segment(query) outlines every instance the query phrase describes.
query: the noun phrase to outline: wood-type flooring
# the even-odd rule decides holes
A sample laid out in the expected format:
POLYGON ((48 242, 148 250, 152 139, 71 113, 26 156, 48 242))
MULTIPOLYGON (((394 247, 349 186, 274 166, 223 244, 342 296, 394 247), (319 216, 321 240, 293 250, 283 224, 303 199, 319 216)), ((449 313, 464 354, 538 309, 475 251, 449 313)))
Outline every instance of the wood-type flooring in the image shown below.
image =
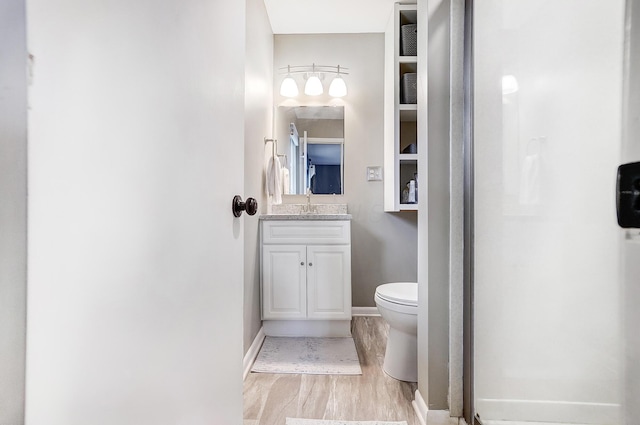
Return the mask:
POLYGON ((359 316, 352 319, 352 330, 363 374, 359 375, 326 375, 250 373, 244 383, 244 425, 285 425, 285 417, 362 421, 407 421, 407 425, 420 425, 411 404, 418 384, 399 381, 387 376, 382 369, 388 331, 388 327, 381 317, 371 316, 359 316))

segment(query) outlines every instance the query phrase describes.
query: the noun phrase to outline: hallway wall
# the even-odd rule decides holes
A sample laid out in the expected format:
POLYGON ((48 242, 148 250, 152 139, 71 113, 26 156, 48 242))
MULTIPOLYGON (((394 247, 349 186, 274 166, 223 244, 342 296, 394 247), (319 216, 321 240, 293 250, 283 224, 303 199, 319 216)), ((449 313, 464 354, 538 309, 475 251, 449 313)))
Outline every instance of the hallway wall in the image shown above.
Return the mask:
POLYGON ((419 120, 418 132, 428 136, 428 151, 418 151, 420 162, 419 174, 427 176, 427 184, 419 188, 420 196, 427 199, 426 206, 419 211, 419 224, 420 231, 418 272, 420 309, 418 317, 419 345, 419 392, 430 410, 448 410, 449 376, 449 291, 450 197, 450 103, 450 0, 438 0, 432 1, 418 0, 419 22, 428 20, 428 33, 419 33, 418 46, 428 44, 427 63, 419 62, 419 102, 426 103, 418 105, 420 110, 427 110, 426 120, 419 120))
POLYGON ((266 212, 267 201, 263 184, 264 137, 271 138, 272 134, 273 108, 273 49, 274 39, 263 0, 246 0, 247 10, 245 81, 245 144, 244 167, 245 184, 243 198, 254 197, 259 203, 259 212, 254 216, 243 215, 245 228, 244 275, 244 321, 243 352, 246 353, 261 327, 260 286, 259 222, 258 215, 266 212))
POLYGON ((25 0, 3 0, 0 5, 0 216, 0 425, 21 425, 24 419, 26 297, 27 181, 27 65, 25 0))

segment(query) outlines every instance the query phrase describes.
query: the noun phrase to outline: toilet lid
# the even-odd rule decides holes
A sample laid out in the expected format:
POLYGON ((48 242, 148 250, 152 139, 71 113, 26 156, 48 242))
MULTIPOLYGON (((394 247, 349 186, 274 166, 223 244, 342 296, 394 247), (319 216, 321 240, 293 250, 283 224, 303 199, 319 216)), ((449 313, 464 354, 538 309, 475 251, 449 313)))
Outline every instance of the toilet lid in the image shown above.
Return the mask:
POLYGON ((381 298, 390 302, 411 306, 417 306, 418 292, 417 282, 398 282, 394 283, 389 283, 378 286, 375 293, 381 298))

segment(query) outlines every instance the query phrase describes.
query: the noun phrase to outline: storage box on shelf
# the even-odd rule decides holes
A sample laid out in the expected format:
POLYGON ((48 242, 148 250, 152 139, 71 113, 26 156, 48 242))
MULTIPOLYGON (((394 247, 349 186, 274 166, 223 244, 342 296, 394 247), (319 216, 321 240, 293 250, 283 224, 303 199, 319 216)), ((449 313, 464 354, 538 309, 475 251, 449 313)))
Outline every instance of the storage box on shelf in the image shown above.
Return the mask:
MULTIPOLYGON (((408 18, 406 12, 404 16, 401 13, 401 51, 402 56, 416 56, 417 52, 417 25, 414 23, 407 23, 403 24, 403 16, 408 18)), ((409 19, 405 19, 405 22, 410 20, 409 19)), ((413 20, 415 20, 415 16, 413 16, 413 20)))
POLYGON ((417 72, 403 72, 401 78, 401 104, 417 104, 417 72))

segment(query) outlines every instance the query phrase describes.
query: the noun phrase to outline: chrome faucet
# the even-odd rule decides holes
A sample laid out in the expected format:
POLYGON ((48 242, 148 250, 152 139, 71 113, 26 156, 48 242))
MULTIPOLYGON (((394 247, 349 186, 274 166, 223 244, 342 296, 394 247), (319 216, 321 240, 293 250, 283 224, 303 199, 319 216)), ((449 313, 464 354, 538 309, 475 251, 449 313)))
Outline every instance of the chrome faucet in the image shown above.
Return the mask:
POLYGON ((311 203, 311 192, 310 188, 307 188, 306 195, 306 205, 304 211, 307 213, 312 213, 314 212, 311 203))

